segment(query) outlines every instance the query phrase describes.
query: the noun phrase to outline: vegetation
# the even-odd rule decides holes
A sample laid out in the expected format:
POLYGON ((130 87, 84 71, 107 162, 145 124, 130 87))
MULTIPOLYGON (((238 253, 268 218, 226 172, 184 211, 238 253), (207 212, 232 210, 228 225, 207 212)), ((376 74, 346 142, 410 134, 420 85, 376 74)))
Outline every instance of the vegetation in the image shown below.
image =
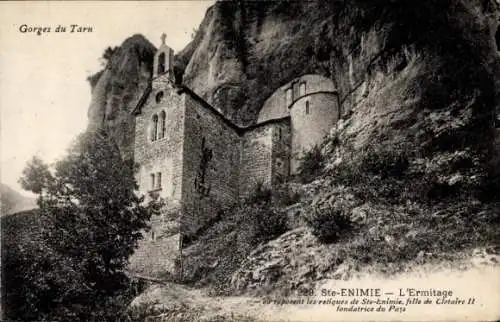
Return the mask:
POLYGON ((350 232, 354 227, 354 223, 351 221, 350 214, 345 212, 347 209, 329 207, 327 208, 317 208, 310 212, 306 219, 307 224, 312 228, 312 232, 318 239, 321 243, 331 243, 337 241, 343 235, 350 232))
POLYGON ((272 193, 272 198, 273 204, 277 207, 286 207, 295 204, 299 203, 301 200, 301 194, 297 191, 292 189, 292 187, 287 183, 286 183, 276 187, 275 188, 272 193))
POLYGON ((316 145, 309 150, 304 152, 299 161, 300 163, 298 170, 299 175, 298 176, 302 183, 308 183, 312 181, 317 177, 324 166, 324 158, 321 152, 320 146, 316 145))
POLYGON ((132 163, 122 160, 118 149, 104 133, 87 133, 80 136, 70 149, 67 157, 56 163, 54 174, 39 158, 34 158, 26 167, 20 182, 24 188, 39 194, 40 240, 21 244, 19 248, 7 251, 2 263, 4 288, 3 298, 6 318, 17 320, 56 321, 79 320, 114 320, 133 295, 129 280, 124 272, 129 257, 133 252, 141 235, 141 230, 146 228, 150 213, 149 209, 141 204, 142 200, 135 195, 136 184, 134 180, 132 163))
POLYGON ((117 46, 113 47, 108 46, 105 50, 102 56, 102 59, 104 59, 106 63, 108 62, 119 49, 117 46))
POLYGON ((242 203, 226 210, 220 215, 220 220, 202 234, 184 253, 187 282, 193 283, 197 285, 210 285, 215 294, 227 294, 232 274, 247 255, 258 245, 277 237, 288 230, 287 215, 273 207, 271 191, 259 183, 251 195, 242 203))

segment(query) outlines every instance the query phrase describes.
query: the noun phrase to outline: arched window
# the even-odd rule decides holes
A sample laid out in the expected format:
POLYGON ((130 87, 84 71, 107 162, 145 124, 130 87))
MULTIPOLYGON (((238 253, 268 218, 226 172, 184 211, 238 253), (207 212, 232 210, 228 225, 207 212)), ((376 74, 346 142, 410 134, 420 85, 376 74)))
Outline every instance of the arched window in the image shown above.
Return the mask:
POLYGON ((162 52, 159 56, 158 58, 158 62, 157 73, 158 75, 164 73, 165 71, 165 53, 162 52))
POLYGON ((159 129, 158 138, 161 139, 165 137, 166 127, 166 115, 165 111, 163 111, 160 113, 159 124, 159 129))
POLYGON ((158 117, 155 113, 152 118, 152 122, 150 130, 151 131, 150 134, 151 141, 153 141, 157 140, 157 136, 158 122, 158 117))
POLYGON ((162 91, 161 91, 157 93, 156 96, 156 103, 160 103, 164 96, 164 92, 162 91))
POLYGON ((306 82, 304 81, 305 82, 301 82, 299 88, 299 96, 302 96, 306 94, 306 82))
POLYGON ((306 101, 305 106, 305 111, 306 115, 310 114, 310 105, 309 101, 306 101))

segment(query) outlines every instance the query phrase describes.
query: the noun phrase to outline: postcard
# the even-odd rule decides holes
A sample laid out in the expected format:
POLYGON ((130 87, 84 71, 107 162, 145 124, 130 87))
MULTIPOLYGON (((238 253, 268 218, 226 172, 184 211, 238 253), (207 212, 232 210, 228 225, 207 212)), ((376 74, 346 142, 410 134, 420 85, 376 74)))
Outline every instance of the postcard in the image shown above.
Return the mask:
POLYGON ((500 198, 500 107, 500 2, 492 0, 408 1, 244 1, 144 1, 0 2, 1 214, 1 315, 5 321, 472 321, 500 319, 500 198))

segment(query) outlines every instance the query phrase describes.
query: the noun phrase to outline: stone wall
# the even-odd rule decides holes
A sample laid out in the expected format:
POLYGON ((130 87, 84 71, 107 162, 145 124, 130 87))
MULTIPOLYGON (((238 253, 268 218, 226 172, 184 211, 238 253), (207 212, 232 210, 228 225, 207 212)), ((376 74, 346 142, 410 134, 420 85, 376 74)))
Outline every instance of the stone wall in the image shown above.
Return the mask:
MULTIPOLYGON (((180 204, 182 196, 182 170, 185 108, 182 96, 178 95, 175 89, 165 80, 161 78, 153 82, 152 90, 140 113, 136 117, 134 154, 135 162, 140 165, 136 175, 140 194, 147 196, 146 201, 150 198, 150 194, 154 194, 166 200, 167 205, 164 210, 169 209, 169 213, 174 212, 178 215, 180 210, 180 204), (163 110, 166 114, 165 133, 163 137, 151 142, 152 115, 159 115, 163 110), (151 186, 151 173, 157 174, 161 172, 161 188, 151 186), (156 103, 156 96, 161 90, 164 97, 156 103)), ((151 230, 143 233, 145 238, 139 242, 139 247, 131 258, 129 268, 132 273, 153 277, 160 277, 166 274, 176 274, 176 261, 179 255, 179 243, 180 239, 178 221, 168 217, 165 211, 161 216, 153 216, 150 223, 151 230)))
POLYGON ((236 129, 215 112, 200 101, 187 93, 182 95, 185 99, 186 118, 185 123, 183 179, 183 212, 182 231, 189 235, 201 229, 215 217, 221 208, 229 206, 238 201, 238 180, 240 164, 240 138, 236 129))
POLYGON ((139 243, 139 247, 130 258, 129 271, 133 274, 150 277, 164 277, 167 275, 176 276, 178 272, 178 261, 180 254, 180 244, 179 221, 172 218, 168 218, 165 214, 160 215, 156 215, 151 218, 151 230, 143 233, 143 238, 139 243))
POLYGON ((267 187, 271 187, 272 163, 272 150, 273 124, 267 124, 265 125, 259 126, 247 131, 243 134, 241 146, 241 168, 239 180, 240 184, 240 193, 241 197, 246 197, 254 191, 257 184, 262 184, 267 187))
POLYGON ((309 150, 315 145, 322 143, 323 139, 329 132, 331 128, 338 120, 339 109, 338 111, 337 95, 333 93, 322 92, 304 96, 295 102, 290 109, 291 113, 291 129, 292 133, 291 160, 291 174, 296 173, 299 165, 299 160, 305 151, 309 150), (309 113, 307 113, 307 105, 309 105, 308 109, 309 113))
POLYGON ((272 187, 280 184, 286 181, 290 173, 290 159, 291 141, 290 122, 290 118, 286 118, 281 121, 273 124, 272 131, 272 150, 271 183, 272 187))
POLYGON ((149 97, 140 114, 136 116, 135 145, 135 162, 139 164, 139 170, 137 174, 137 181, 139 185, 140 193, 146 195, 152 191, 170 202, 179 202, 181 199, 182 185, 182 169, 183 149, 184 127, 184 105, 182 101, 182 97, 176 94, 175 90, 163 90, 164 96, 160 102, 156 104, 155 97, 158 91, 162 90, 162 86, 153 84, 153 89, 149 97), (165 137, 151 141, 150 134, 152 123, 153 114, 159 115, 163 110, 166 114, 165 137), (159 171, 162 177, 161 182, 162 187, 158 189, 151 186, 151 173, 157 174, 159 171))

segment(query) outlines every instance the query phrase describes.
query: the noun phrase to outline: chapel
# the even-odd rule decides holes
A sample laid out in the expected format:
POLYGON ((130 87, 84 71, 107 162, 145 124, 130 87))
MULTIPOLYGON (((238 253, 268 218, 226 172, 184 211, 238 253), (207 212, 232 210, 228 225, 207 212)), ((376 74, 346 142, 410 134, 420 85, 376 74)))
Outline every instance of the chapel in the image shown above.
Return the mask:
POLYGON ((165 42, 166 37, 162 34, 162 42, 155 55, 151 82, 132 112, 135 118, 134 158, 139 167, 137 177, 140 193, 148 198, 161 198, 166 201, 168 214, 176 213, 177 223, 173 229, 171 220, 165 220, 164 216, 156 216, 152 220, 152 229, 135 256, 148 256, 160 253, 157 265, 159 270, 175 271, 174 260, 186 244, 218 214, 219 210, 234 204, 254 191, 257 184, 272 189, 297 172, 302 153, 320 143, 340 116, 337 92, 332 81, 320 75, 308 74, 291 80, 277 89, 264 103, 255 124, 244 127, 234 123, 222 113, 220 108, 213 106, 201 97, 192 89, 176 83, 173 67, 174 51, 165 42))

